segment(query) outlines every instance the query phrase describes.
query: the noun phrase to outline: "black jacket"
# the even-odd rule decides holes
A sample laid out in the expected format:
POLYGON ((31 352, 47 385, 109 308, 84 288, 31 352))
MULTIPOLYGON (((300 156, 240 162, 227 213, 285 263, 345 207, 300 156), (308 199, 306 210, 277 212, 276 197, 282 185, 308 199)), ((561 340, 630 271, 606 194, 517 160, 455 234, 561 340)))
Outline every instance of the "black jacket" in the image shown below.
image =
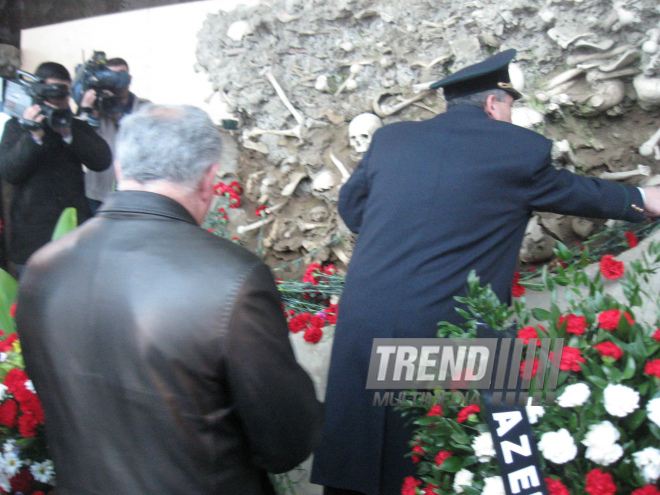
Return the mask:
POLYGON ((54 228, 63 210, 68 207, 76 207, 79 224, 92 216, 85 196, 83 164, 92 170, 101 171, 109 167, 112 160, 110 148, 91 126, 78 119, 73 119, 71 131, 73 139, 69 146, 59 134, 47 128, 41 145, 35 142, 28 131, 22 129, 16 118, 6 122, 0 145, 0 177, 12 185, 11 230, 9 260, 23 265, 32 253, 51 239, 54 228))
POLYGON ((252 253, 197 226, 188 212, 175 201, 155 193, 127 191, 113 193, 94 217, 73 232, 39 250, 29 262, 21 279, 16 320, 28 373, 42 401, 46 417, 46 432, 56 470, 58 495, 215 494, 273 494, 266 472, 285 472, 306 459, 318 441, 323 408, 316 398, 311 380, 295 361, 279 294, 268 267, 252 253))

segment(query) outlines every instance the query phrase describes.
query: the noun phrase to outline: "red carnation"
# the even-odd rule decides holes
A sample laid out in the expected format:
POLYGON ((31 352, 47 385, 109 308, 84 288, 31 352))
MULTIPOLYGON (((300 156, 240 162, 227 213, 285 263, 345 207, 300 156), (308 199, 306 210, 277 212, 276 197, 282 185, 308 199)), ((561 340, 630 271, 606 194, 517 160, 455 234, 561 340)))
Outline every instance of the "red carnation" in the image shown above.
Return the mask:
POLYGON ((453 453, 448 451, 440 451, 435 457, 434 461, 435 461, 436 466, 440 467, 444 461, 453 455, 453 453))
POLYGON ((638 240, 635 234, 629 231, 624 234, 626 238, 628 244, 630 248, 635 248, 638 244, 638 240))
POLYGON ((307 328, 304 333, 303 338, 308 342, 315 344, 319 342, 323 336, 323 332, 320 327, 314 326, 310 327, 312 328, 307 328))
POLYGON ((545 479, 546 485, 548 489, 550 495, 570 495, 568 488, 559 480, 554 479, 549 477, 545 479))
POLYGON ((257 207, 255 211, 255 215, 261 217, 263 211, 263 216, 265 216, 268 214, 270 214, 270 212, 265 205, 261 205, 257 207))
POLYGON ((621 348, 615 344, 611 342, 604 342, 593 346, 598 350, 602 357, 611 357, 617 360, 624 354, 621 348))
POLYGON ((322 269, 323 273, 329 275, 333 275, 337 274, 337 270, 333 264, 329 264, 322 269))
POLYGON ((598 469, 593 469, 585 476, 586 484, 585 491, 592 495, 613 495, 617 490, 617 488, 610 473, 606 473, 598 469))
POLYGON ((5 339, 1 342, 0 343, 0 352, 9 352, 14 342, 18 339, 18 335, 16 333, 12 333, 5 339))
POLYGON ((457 416, 457 422, 461 423, 465 422, 471 415, 479 413, 481 410, 478 404, 472 404, 467 406, 460 410, 457 416))
POLYGON ((226 194, 228 196, 229 200, 229 204, 230 208, 238 208, 242 205, 240 197, 233 192, 233 190, 229 190, 226 194))
POLYGON ((17 304, 17 302, 15 302, 11 304, 9 312, 10 317, 14 318, 16 314, 17 304))
POLYGON ((531 338, 537 339, 536 346, 541 346, 540 338, 537 331, 535 327, 529 326, 520 329, 518 333, 517 338, 525 339, 523 343, 528 344, 531 338))
POLYGON ((23 469, 16 474, 10 481, 12 492, 20 492, 26 494, 31 493, 32 489, 32 484, 34 480, 33 476, 28 469, 23 469))
POLYGON ((36 417, 31 414, 24 413, 19 417, 18 423, 19 431, 22 436, 26 438, 34 437, 36 435, 37 429, 39 422, 36 417))
POLYGON ((600 270, 602 274, 605 278, 613 280, 624 276, 625 268, 623 263, 614 259, 613 255, 604 255, 600 262, 600 270))
POLYGON ((25 389, 25 382, 29 379, 25 371, 16 368, 12 368, 7 374, 4 379, 3 383, 9 390, 13 394, 20 390, 25 389))
POLYGON ((288 323, 289 329, 292 333, 296 333, 306 328, 307 328, 307 324, 311 318, 310 314, 306 312, 307 313, 302 313, 293 317, 288 323))
POLYGON ((584 334, 586 327, 586 318, 583 316, 579 316, 572 314, 565 316, 560 316, 558 319, 558 323, 560 327, 566 321, 566 332, 571 333, 576 335, 580 335, 584 334))
POLYGON ((421 485, 422 483, 421 481, 411 476, 405 478, 402 487, 401 491, 401 495, 416 495, 416 487, 421 485))
POLYGON ((440 487, 432 484, 429 484, 424 490, 423 495, 437 495, 441 492, 437 491, 441 488, 440 487))
POLYGON ((12 429, 16 424, 16 418, 18 411, 18 406, 17 402, 12 399, 6 399, 0 406, 0 424, 4 425, 12 429))
POLYGON ((625 317, 630 325, 634 324, 634 321, 630 315, 626 312, 622 312, 617 309, 613 309, 602 312, 598 315, 598 323, 600 327, 606 330, 613 330, 617 329, 622 315, 625 317))
POLYGON ((660 341, 660 328, 655 331, 655 332, 652 336, 655 340, 660 341))
POLYGON ((302 281, 306 283, 310 283, 314 285, 318 285, 317 276, 321 272, 321 267, 319 263, 313 263, 308 265, 305 272, 304 276, 302 277, 302 281))
POLYGON ((660 359, 656 359, 654 360, 646 363, 644 370, 647 374, 656 376, 656 377, 660 378, 660 359))
POLYGON ((338 306, 337 304, 332 304, 323 310, 323 312, 326 316, 328 324, 331 325, 336 324, 337 320, 338 306))
POLYGON ((234 190, 236 194, 241 195, 243 192, 242 188, 238 182, 234 181, 232 181, 228 186, 234 190))
MULTIPOLYGON (((424 451, 420 445, 416 444, 411 451, 418 454, 425 455, 424 451)), ((413 463, 417 463, 421 460, 421 456, 419 455, 412 455, 411 458, 413 462, 413 463)))
POLYGON ((526 290, 524 286, 519 283, 520 278, 520 273, 517 271, 514 272, 514 277, 512 291, 512 296, 515 297, 521 297, 525 294, 526 290))
MULTIPOLYGON (((585 363, 586 361, 582 356, 579 349, 567 346, 562 349, 562 354, 560 362, 560 370, 569 371, 581 371, 581 363, 585 363)), ((554 353, 550 353, 550 358, 552 361, 553 354, 554 353)))
POLYGON ((660 491, 653 485, 645 485, 645 486, 637 489, 632 492, 631 495, 660 495, 660 491))
POLYGON ((427 416, 442 416, 443 414, 443 410, 441 405, 435 404, 437 405, 433 405, 426 415, 427 416))
MULTIPOLYGON (((530 378, 536 376, 536 375, 538 371, 539 359, 535 357, 532 365, 532 369, 531 376, 530 378)), ((523 361, 520 368, 520 374, 521 378, 524 378, 524 373, 526 369, 526 367, 527 361, 523 361)))

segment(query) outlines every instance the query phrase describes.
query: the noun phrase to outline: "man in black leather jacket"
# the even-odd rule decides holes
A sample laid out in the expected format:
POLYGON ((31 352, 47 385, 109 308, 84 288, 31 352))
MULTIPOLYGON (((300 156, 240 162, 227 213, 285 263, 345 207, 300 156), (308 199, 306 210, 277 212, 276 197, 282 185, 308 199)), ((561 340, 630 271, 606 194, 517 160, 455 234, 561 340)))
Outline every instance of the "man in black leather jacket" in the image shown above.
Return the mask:
POLYGON ((212 200, 214 180, 220 154, 220 134, 204 112, 194 107, 148 106, 123 120, 116 146, 120 190, 111 195, 95 217, 76 230, 39 250, 27 265, 20 284, 16 319, 27 369, 45 409, 47 438, 56 470, 58 495, 217 494, 260 494, 275 493, 266 473, 289 471, 308 456, 318 441, 323 406, 316 400, 312 382, 294 359, 279 295, 268 267, 252 253, 199 227, 212 200))

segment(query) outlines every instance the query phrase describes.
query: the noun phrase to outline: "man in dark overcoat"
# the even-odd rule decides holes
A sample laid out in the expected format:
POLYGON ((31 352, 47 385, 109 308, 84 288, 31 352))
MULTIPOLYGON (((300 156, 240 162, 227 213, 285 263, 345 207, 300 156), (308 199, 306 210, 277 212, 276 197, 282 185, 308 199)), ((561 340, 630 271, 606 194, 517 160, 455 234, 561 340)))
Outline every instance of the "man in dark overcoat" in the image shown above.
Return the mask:
POLYGON ((406 455, 412 430, 406 427, 400 413, 390 406, 374 404, 374 390, 365 390, 373 338, 435 338, 439 321, 462 322, 455 310, 455 295, 464 295, 468 273, 474 269, 484 285, 488 282, 501 301, 509 302, 518 253, 532 211, 637 221, 660 214, 660 197, 657 189, 644 189, 577 175, 551 166, 551 140, 511 123, 511 104, 521 96, 511 85, 507 66, 516 53, 511 49, 456 73, 430 87, 443 87, 449 110, 428 121, 395 123, 376 130, 367 153, 339 194, 339 211, 347 226, 358 235, 339 308, 326 397, 326 423, 320 447, 316 454, 312 481, 324 485, 328 494, 359 493, 371 495, 400 494, 404 477, 414 474, 414 463, 406 455))

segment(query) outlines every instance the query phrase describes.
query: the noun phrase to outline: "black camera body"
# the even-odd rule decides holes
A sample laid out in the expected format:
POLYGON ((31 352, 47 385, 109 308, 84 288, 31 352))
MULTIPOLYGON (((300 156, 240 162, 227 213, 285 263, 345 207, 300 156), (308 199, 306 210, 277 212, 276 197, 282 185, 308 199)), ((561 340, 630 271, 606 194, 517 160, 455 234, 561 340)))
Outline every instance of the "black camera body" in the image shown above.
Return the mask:
POLYGON ((48 98, 63 98, 69 96, 69 89, 67 85, 57 83, 49 84, 31 74, 18 70, 16 79, 10 79, 0 78, 0 103, 2 103, 2 111, 12 117, 16 117, 25 129, 34 130, 41 128, 46 125, 54 129, 70 127, 73 115, 70 109, 59 109, 43 104, 48 98), (45 118, 41 124, 23 119, 25 109, 35 104, 39 105, 45 118))
POLYGON ((73 85, 73 97, 79 107, 84 93, 90 89, 94 89, 96 93, 96 99, 93 107, 103 113, 115 113, 120 103, 120 98, 113 93, 117 90, 128 87, 130 81, 130 77, 126 71, 114 71, 107 67, 105 52, 99 51, 95 51, 91 59, 83 64, 77 67, 73 85))

